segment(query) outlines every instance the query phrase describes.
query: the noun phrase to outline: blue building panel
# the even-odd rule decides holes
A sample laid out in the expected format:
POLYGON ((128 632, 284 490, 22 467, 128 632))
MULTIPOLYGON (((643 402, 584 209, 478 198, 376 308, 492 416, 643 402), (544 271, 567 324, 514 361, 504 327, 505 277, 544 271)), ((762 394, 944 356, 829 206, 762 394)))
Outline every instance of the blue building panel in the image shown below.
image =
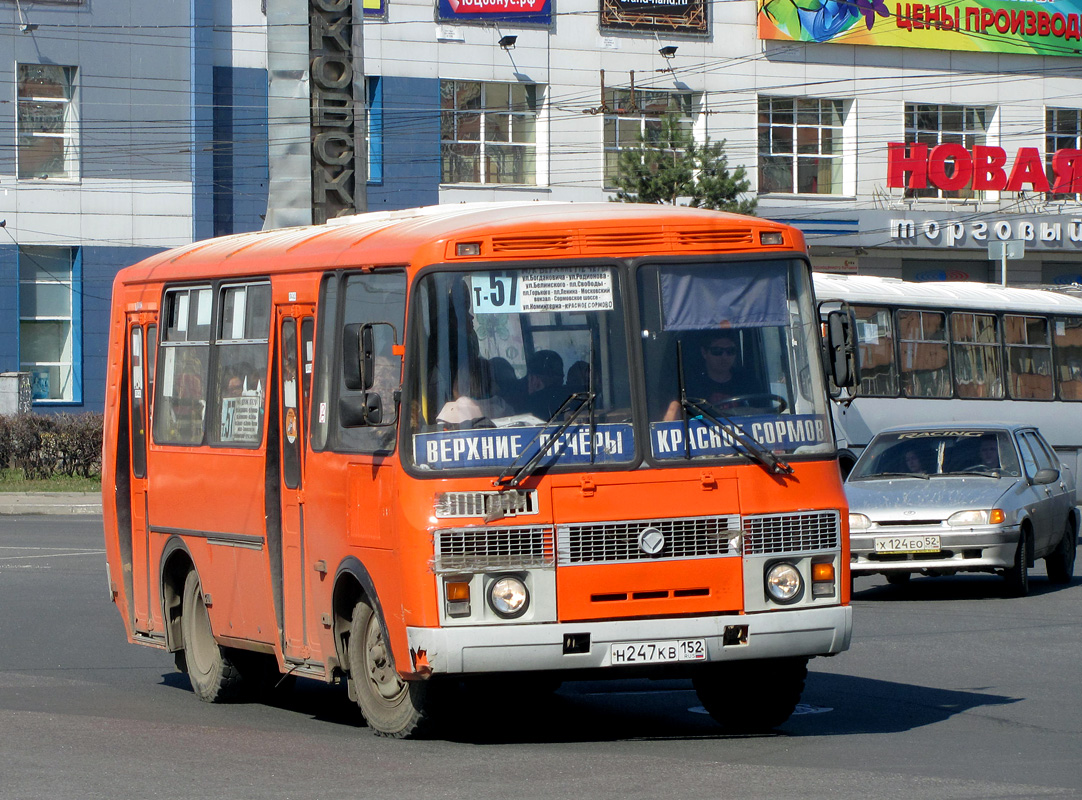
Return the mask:
POLYGON ((394 210, 419 206, 438 204, 440 172, 439 79, 382 76, 380 80, 381 95, 382 185, 368 185, 368 210, 373 211, 394 210))

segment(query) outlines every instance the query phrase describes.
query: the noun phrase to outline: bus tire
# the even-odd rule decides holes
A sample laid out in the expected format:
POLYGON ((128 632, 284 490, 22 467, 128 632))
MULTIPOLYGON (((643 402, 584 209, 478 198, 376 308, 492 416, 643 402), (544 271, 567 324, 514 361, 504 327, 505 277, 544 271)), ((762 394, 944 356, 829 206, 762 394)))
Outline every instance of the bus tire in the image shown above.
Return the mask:
POLYGON ((738 661, 708 666, 693 678, 693 685, 704 708, 722 727, 726 733, 739 734, 763 733, 774 729, 789 719, 800 700, 807 675, 807 657, 738 661))
POLYGON ((241 674, 222 647, 214 639, 207 609, 198 574, 192 569, 185 579, 183 594, 181 627, 184 646, 184 661, 193 690, 197 697, 206 702, 221 702, 234 699, 239 692, 242 680, 241 674))
POLYGON ((369 727, 376 735, 394 738, 410 738, 421 734, 428 728, 430 721, 427 705, 428 681, 403 681, 397 673, 386 634, 378 617, 368 603, 362 600, 354 608, 347 651, 348 655, 351 691, 369 727))
POLYGON ((908 583, 912 577, 912 573, 908 572, 900 572, 895 571, 884 573, 888 584, 896 586, 904 585, 908 583))
POLYGON ((1010 597, 1025 597, 1029 592, 1029 568, 1030 548, 1028 532, 1024 527, 1020 534, 1019 541, 1016 551, 1013 564, 1003 572, 1006 582, 1006 594, 1010 597))
POLYGON ((1077 550, 1077 534, 1074 522, 1073 516, 1069 516, 1066 522, 1063 536, 1055 551, 1045 558, 1047 577, 1052 584, 1069 584, 1073 577, 1077 550))

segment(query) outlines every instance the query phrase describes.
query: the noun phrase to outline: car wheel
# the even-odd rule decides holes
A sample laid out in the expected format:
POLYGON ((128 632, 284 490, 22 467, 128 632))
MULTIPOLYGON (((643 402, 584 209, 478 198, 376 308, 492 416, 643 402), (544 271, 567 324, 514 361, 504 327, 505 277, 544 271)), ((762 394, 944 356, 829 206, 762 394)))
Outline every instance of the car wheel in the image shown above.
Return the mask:
POLYGON ((1055 551, 1045 559, 1047 573, 1049 581, 1054 584, 1068 584, 1073 578, 1077 546, 1077 534, 1072 517, 1068 517, 1063 536, 1055 551))
POLYGON ((888 584, 897 586, 907 584, 910 580, 913 574, 909 572, 891 572, 886 574, 886 579, 888 584))
POLYGON ((1003 572, 1007 584, 1006 591, 1008 596, 1015 597, 1023 597, 1029 593, 1029 570, 1028 566, 1029 556, 1029 542, 1027 534, 1024 530, 1020 535, 1013 565, 1003 572))

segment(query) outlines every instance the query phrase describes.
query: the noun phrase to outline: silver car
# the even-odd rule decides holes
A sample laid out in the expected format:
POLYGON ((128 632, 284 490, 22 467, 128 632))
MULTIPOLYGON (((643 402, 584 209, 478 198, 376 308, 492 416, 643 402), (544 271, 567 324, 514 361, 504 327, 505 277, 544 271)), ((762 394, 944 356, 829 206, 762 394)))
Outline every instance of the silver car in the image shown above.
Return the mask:
POLYGON ((882 573, 891 584, 907 581, 913 573, 947 575, 959 572, 998 572, 1006 578, 1008 593, 1019 597, 1029 592, 1029 569, 1037 558, 1045 558, 1049 581, 1059 584, 1068 583, 1073 576, 1079 519, 1073 477, 1035 427, 1003 424, 892 427, 874 436, 847 478, 852 575, 882 573))

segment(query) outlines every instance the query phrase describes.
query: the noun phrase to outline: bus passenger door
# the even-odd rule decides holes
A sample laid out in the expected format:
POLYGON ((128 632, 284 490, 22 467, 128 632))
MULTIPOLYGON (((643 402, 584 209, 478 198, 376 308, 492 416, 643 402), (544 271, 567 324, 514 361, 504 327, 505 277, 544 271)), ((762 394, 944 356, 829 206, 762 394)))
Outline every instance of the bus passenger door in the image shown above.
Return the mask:
POLYGON ((130 516, 132 567, 132 590, 134 609, 134 629, 146 633, 154 630, 151 621, 152 595, 157 596, 156 588, 157 581, 152 579, 149 546, 149 530, 147 520, 147 438, 149 427, 150 388, 153 378, 148 379, 148 366, 152 364, 156 335, 156 325, 147 325, 143 315, 129 315, 127 358, 128 414, 130 463, 130 516))
POLYGON ((305 410, 310 389, 313 350, 314 308, 310 306, 279 306, 277 315, 279 330, 279 430, 281 446, 280 481, 283 548, 282 582, 283 604, 283 647, 287 659, 304 660, 310 656, 306 616, 308 575, 306 569, 304 518, 304 490, 305 410))

